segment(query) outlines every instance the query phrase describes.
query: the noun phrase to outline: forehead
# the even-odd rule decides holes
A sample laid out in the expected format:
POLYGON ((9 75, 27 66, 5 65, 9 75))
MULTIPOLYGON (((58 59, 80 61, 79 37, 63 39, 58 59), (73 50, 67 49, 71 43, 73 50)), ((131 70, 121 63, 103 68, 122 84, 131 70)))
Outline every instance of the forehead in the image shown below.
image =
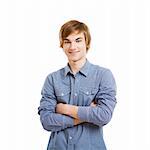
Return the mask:
POLYGON ((84 39, 84 33, 82 32, 78 33, 80 32, 76 31, 67 36, 64 40, 66 39, 70 40, 74 40, 79 38, 84 39))

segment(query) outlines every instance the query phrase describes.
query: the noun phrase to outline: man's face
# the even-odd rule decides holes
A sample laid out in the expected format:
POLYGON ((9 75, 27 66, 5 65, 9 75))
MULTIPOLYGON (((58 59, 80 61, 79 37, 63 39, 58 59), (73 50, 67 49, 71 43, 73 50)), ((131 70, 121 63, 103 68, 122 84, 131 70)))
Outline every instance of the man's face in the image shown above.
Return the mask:
POLYGON ((65 53, 68 58, 69 61, 73 61, 75 62, 86 58, 86 46, 85 37, 83 32, 79 33, 77 32, 75 32, 71 34, 63 40, 63 48, 65 53))

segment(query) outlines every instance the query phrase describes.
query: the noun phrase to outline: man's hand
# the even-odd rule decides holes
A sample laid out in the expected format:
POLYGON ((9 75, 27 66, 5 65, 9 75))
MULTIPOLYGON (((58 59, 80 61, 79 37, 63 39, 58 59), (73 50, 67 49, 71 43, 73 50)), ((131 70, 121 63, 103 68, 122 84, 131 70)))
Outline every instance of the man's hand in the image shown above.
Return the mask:
MULTIPOLYGON (((78 106, 67 104, 60 103, 56 105, 56 113, 67 115, 72 117, 76 119, 79 119, 77 113, 78 115, 78 106)), ((92 107, 96 107, 96 105, 93 101, 90 105, 92 107)))
MULTIPOLYGON (((79 120, 77 113, 78 113, 78 106, 67 104, 60 103, 56 105, 56 113, 63 114, 63 115, 67 115, 74 118, 74 125, 77 125, 83 123, 84 121, 79 120)), ((94 103, 94 101, 89 105, 92 107, 96 107, 96 103, 94 103)))
POLYGON ((78 119, 74 119, 74 125, 77 125, 83 123, 85 122, 78 119))
POLYGON ((95 107, 97 106, 95 102, 93 101, 90 105, 90 106, 95 107))

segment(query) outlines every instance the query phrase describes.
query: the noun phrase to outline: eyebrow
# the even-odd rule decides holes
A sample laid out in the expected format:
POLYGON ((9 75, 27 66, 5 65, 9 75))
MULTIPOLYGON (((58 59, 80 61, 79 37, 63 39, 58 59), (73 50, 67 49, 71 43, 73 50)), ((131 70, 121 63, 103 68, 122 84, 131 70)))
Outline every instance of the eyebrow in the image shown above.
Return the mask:
MULTIPOLYGON (((84 39, 81 37, 79 37, 74 40, 77 40, 84 39)), ((69 39, 65 38, 64 40, 71 41, 69 39)))
POLYGON ((84 39, 82 37, 78 37, 76 40, 84 39))

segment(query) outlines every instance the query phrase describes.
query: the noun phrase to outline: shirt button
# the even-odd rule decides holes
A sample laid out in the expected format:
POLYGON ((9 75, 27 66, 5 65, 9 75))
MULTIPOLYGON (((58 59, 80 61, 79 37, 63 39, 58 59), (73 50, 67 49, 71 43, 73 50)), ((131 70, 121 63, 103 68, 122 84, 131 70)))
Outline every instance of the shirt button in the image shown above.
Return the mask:
POLYGON ((72 140, 72 137, 70 135, 69 139, 72 140))
POLYGON ((88 90, 86 93, 87 94, 89 94, 88 90))
POLYGON ((64 96, 64 93, 61 93, 61 96, 64 96))
POLYGON ((74 96, 77 96, 77 93, 75 93, 74 96))

